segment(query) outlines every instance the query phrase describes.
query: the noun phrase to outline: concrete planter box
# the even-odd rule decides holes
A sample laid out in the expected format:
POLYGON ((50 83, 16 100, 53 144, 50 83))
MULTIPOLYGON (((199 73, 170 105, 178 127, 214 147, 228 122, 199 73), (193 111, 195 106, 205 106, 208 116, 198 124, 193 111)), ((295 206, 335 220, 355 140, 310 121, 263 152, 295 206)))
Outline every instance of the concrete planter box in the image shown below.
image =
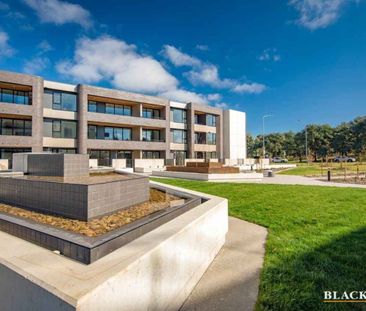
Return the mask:
POLYGON ((0 231, 0 303, 2 311, 19 310, 87 311, 102 310, 130 311, 151 310, 178 310, 196 285, 224 243, 228 227, 227 200, 217 197, 169 186, 167 188, 206 198, 205 202, 138 238, 92 264, 85 265, 53 253, 43 248, 0 231))
MULTIPOLYGON (((201 197, 193 196, 177 191, 170 191, 169 193, 186 199, 187 201, 181 205, 167 208, 149 215, 129 224, 100 236, 96 237, 88 237, 75 233, 52 227, 28 219, 24 219, 4 213, 0 213, 0 230, 8 233, 53 251, 58 251, 63 255, 86 264, 92 263, 133 240, 180 215, 185 212, 201 204, 201 197)), ((165 188, 156 186, 154 187, 165 192, 165 188)))
POLYGON ((148 185, 149 181, 147 177, 129 174, 127 178, 110 182, 84 183, 79 179, 70 178, 66 179, 49 178, 50 180, 29 176, 9 177, 0 177, 0 195, 1 201, 10 204, 18 205, 27 209, 33 210, 85 221, 108 214, 112 213, 123 208, 149 200, 149 189, 148 185))

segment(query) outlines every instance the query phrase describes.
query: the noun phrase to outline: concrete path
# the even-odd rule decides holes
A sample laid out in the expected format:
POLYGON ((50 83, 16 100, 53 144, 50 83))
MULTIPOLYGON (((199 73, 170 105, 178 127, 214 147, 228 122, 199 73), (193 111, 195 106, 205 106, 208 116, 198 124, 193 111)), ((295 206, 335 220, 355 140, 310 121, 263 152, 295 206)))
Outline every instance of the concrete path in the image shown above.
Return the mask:
POLYGON ((259 275, 262 267, 265 248, 265 242, 267 234, 266 228, 244 221, 230 217, 229 220, 229 229, 226 242, 224 246, 182 307, 180 311, 249 311, 253 310, 257 299, 259 282, 259 275))
POLYGON ((313 185, 318 186, 339 187, 363 188, 366 189, 366 185, 353 184, 321 181, 316 178, 313 178, 301 176, 285 175, 280 175, 278 174, 274 177, 266 177, 259 181, 242 181, 240 182, 252 183, 273 184, 296 185, 313 185))

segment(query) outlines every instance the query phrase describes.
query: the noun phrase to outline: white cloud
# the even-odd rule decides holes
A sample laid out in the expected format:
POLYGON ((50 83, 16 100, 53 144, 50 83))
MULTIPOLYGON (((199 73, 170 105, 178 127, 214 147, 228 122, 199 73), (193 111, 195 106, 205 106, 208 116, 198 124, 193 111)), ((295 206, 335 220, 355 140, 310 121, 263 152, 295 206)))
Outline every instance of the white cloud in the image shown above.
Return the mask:
POLYGON ((24 66, 24 72, 31 74, 35 74, 41 72, 47 67, 49 63, 49 59, 46 57, 36 57, 26 62, 24 66))
POLYGON ((42 22, 47 23, 52 23, 58 25, 62 25, 68 23, 74 23, 79 24, 83 27, 86 28, 90 27, 92 23, 91 18, 90 12, 83 8, 82 6, 64 1, 58 0, 22 0, 35 11, 42 22))
POLYGON ((164 68, 160 62, 150 56, 139 53, 136 46, 109 36, 103 36, 95 39, 83 38, 77 41, 74 56, 72 60, 65 60, 58 63, 56 67, 59 73, 70 77, 79 82, 94 83, 104 81, 109 82, 116 88, 125 90, 152 94, 164 97, 170 99, 185 102, 193 102, 205 104, 209 102, 208 98, 203 94, 199 94, 179 88, 179 81, 164 68))
POLYGON ((256 83, 244 83, 236 85, 233 87, 233 91, 238 93, 242 93, 257 94, 261 93, 266 90, 266 86, 262 84, 256 83))
POLYGON ((229 107, 229 105, 223 102, 219 103, 217 103, 216 102, 215 107, 222 109, 228 109, 229 107))
POLYGON ((275 48, 268 48, 270 49, 265 49, 262 53, 258 58, 261 61, 272 61, 277 62, 281 60, 281 56, 277 53, 277 49, 275 48))
POLYGON ((40 53, 46 53, 53 50, 52 46, 51 46, 47 40, 45 40, 41 41, 37 46, 37 50, 38 49, 40 53))
POLYGON ((218 101, 222 99, 222 98, 221 94, 215 93, 213 94, 209 94, 207 95, 207 99, 210 101, 218 101))
POLYGON ((347 3, 353 2, 357 2, 357 0, 290 0, 289 3, 291 5, 299 12, 300 16, 296 22, 301 25, 311 30, 315 30, 321 28, 325 28, 330 25, 334 23, 340 16, 342 7, 347 3))
POLYGON ((180 50, 173 46, 169 45, 164 45, 163 48, 163 55, 168 59, 176 66, 200 66, 201 64, 200 60, 196 58, 182 52, 180 50))
POLYGON ((157 60, 149 56, 139 54, 135 45, 130 45, 123 41, 107 36, 103 36, 96 39, 83 38, 77 41, 74 57, 72 61, 64 61, 58 64, 57 68, 60 73, 73 77, 74 79, 90 83, 103 81, 110 81, 114 86, 119 88, 133 91, 157 93, 175 89, 178 85, 177 79, 168 72, 165 69, 157 60))
POLYGON ((210 48, 206 45, 202 45, 198 44, 197 46, 196 44, 196 49, 203 51, 208 51, 209 49, 210 48))
POLYGON ((9 57, 13 55, 14 53, 14 49, 10 46, 8 42, 9 40, 8 34, 6 32, 2 31, 0 31, 0 57, 9 57))
POLYGON ((218 68, 216 65, 201 61, 200 59, 182 52, 173 46, 164 45, 163 55, 176 66, 188 66, 192 69, 184 73, 184 75, 193 85, 207 85, 215 88, 224 89, 228 89, 234 92, 243 93, 260 93, 265 90, 265 86, 257 83, 243 84, 238 80, 223 78, 220 77, 218 68), (250 85, 255 85, 255 92, 248 86, 250 85))
POLYGON ((208 104, 209 102, 208 98, 205 95, 192 92, 180 89, 174 89, 159 94, 159 96, 173 100, 186 103, 191 102, 197 103, 200 104, 208 104))

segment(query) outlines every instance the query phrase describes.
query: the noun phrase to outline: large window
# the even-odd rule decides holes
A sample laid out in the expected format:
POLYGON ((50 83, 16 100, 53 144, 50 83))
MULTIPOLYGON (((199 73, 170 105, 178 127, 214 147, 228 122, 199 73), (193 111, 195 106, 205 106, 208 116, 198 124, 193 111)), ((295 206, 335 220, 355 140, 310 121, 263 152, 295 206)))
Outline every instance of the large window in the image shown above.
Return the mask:
POLYGON ((143 118, 157 119, 161 119, 161 111, 158 109, 147 108, 143 108, 142 115, 143 118))
POLYGON ((142 140, 145 141, 162 141, 161 138, 161 134, 159 130, 143 129, 142 134, 142 140))
POLYGON ((91 139, 115 140, 123 140, 125 141, 132 140, 132 129, 130 128, 108 127, 92 125, 88 125, 88 138, 91 139))
POLYGON ((14 119, 5 118, 1 118, 0 121, 0 134, 3 135, 27 136, 31 136, 32 134, 32 121, 30 120, 14 119))
POLYGON ((44 119, 44 136, 46 137, 61 138, 65 138, 76 139, 77 137, 77 123, 76 121, 72 121, 56 119, 44 119))
POLYGON ((204 125, 215 127, 216 127, 216 116, 211 114, 195 114, 195 124, 204 125))
POLYGON ((132 107, 127 105, 123 105, 117 104, 108 103, 92 101, 88 101, 88 111, 91 112, 103 113, 119 115, 132 116, 132 107))
POLYGON ((161 151, 142 151, 142 158, 145 159, 159 159, 161 155, 160 152, 161 151))
POLYGON ((206 125, 209 126, 216 127, 216 117, 215 115, 207 114, 206 119, 206 125))
POLYGON ((73 93, 63 92, 54 90, 50 90, 46 89, 44 92, 44 107, 53 109, 58 110, 73 111, 77 111, 77 95, 73 93))
POLYGON ((187 123, 187 114, 186 110, 182 109, 175 108, 171 108, 170 112, 171 114, 171 120, 172 122, 181 123, 187 123))
POLYGON ((207 144, 211 145, 215 145, 216 143, 216 133, 207 133, 207 140, 206 138, 207 144))
POLYGON ((206 144, 206 133, 204 132, 195 132, 195 144, 206 144))
POLYGON ((181 144, 185 144, 187 143, 187 139, 186 135, 187 131, 183 130, 179 130, 176 129, 172 130, 171 131, 171 139, 173 143, 181 144))
POLYGON ((195 133, 195 144, 204 144, 215 145, 216 143, 216 133, 215 133, 196 132, 195 133))
POLYGON ((10 89, 0 88, 0 102, 1 102, 24 105, 31 105, 31 92, 27 91, 12 90, 10 89))

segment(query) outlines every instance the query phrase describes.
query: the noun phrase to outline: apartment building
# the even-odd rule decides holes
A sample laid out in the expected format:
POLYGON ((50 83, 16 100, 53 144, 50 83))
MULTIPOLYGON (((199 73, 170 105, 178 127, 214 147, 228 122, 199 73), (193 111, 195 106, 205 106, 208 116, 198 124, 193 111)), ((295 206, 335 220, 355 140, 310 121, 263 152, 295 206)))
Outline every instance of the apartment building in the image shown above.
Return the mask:
POLYGON ((56 152, 89 154, 91 159, 98 159, 99 165, 110 166, 113 159, 126 159, 127 166, 133 166, 133 160, 144 158, 148 159, 163 158, 170 163, 183 164, 186 158, 206 159, 213 158, 220 159, 246 159, 245 126, 245 113, 232 110, 224 110, 214 107, 192 103, 180 103, 157 97, 80 84, 76 85, 47 81, 40 77, 10 72, 0 71, 0 159, 11 159, 14 152, 56 152))

